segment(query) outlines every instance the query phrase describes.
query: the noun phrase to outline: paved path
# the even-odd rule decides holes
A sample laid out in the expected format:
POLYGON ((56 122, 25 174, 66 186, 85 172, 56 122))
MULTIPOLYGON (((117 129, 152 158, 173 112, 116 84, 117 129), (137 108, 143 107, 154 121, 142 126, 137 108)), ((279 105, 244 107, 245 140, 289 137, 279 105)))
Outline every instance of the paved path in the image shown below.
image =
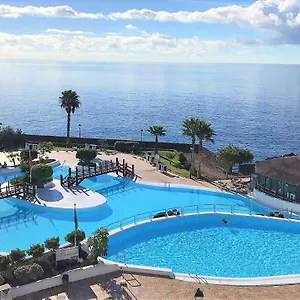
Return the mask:
POLYGON ((239 287, 216 285, 207 285, 180 281, 163 278, 137 275, 123 274, 127 281, 127 287, 123 288, 120 285, 122 278, 119 273, 113 276, 101 276, 69 285, 68 289, 64 290, 60 287, 55 288, 28 296, 23 299, 30 300, 42 300, 40 299, 64 300, 117 299, 115 300, 123 299, 144 300, 179 299, 177 300, 194 299, 195 292, 199 287, 204 295, 203 300, 242 300, 246 299, 257 300, 279 300, 300 299, 300 285, 279 286, 269 287, 239 287))

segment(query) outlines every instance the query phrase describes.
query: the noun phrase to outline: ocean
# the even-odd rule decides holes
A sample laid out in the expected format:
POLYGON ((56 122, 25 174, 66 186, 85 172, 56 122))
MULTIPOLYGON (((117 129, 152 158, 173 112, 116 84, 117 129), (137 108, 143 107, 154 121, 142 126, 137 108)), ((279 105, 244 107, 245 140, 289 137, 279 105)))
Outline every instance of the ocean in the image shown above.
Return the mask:
POLYGON ((75 89, 81 98, 82 106, 72 117, 71 136, 78 136, 79 132, 78 124, 81 124, 82 136, 100 138, 141 139, 141 129, 143 129, 143 140, 154 139, 147 132, 148 126, 159 125, 166 127, 167 135, 160 141, 179 142, 191 142, 182 135, 181 128, 183 120, 192 116, 202 118, 211 124, 217 134, 214 144, 205 144, 208 148, 215 151, 225 145, 231 144, 251 148, 257 160, 292 152, 296 153, 300 152, 300 65, 219 64, 144 64, 112 63, 89 63, 18 61, 0 61, 0 122, 20 129, 29 134, 66 135, 66 115, 59 105, 59 97, 62 90, 75 89))

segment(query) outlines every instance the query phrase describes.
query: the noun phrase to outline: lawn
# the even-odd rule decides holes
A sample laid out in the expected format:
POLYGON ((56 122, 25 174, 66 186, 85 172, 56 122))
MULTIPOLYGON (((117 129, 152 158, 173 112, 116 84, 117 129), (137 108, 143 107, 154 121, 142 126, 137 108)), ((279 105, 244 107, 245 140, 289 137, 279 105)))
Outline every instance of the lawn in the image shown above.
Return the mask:
MULTIPOLYGON (((178 154, 180 153, 173 151, 158 151, 158 153, 160 157, 160 161, 167 165, 169 171, 183 177, 190 178, 190 171, 183 168, 180 163, 178 159, 178 154), (173 154, 174 155, 175 153, 175 157, 173 158, 168 156, 173 154)), ((146 153, 149 152, 149 150, 143 154, 146 156, 146 153)), ((153 155, 154 153, 154 151, 150 151, 153 155)))

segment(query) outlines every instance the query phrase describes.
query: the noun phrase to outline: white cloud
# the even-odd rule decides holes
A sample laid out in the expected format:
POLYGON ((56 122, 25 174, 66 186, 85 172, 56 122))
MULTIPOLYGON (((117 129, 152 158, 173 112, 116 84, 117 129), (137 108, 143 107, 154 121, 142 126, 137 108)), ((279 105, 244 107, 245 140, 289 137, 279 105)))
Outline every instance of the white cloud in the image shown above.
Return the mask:
MULTIPOLYGON (((264 41, 265 43, 284 44, 300 44, 300 0, 256 0, 253 4, 246 6, 235 5, 223 6, 209 9, 205 11, 179 11, 175 12, 161 11, 155 11, 147 9, 133 9, 123 12, 115 12, 107 14, 78 12, 69 6, 36 7, 32 6, 19 7, 7 5, 0 5, 0 17, 11 18, 18 18, 22 16, 39 16, 61 18, 74 18, 116 20, 148 20, 160 22, 202 23, 210 23, 233 24, 252 27, 252 28, 270 31, 272 36, 264 41)), ((128 24, 125 29, 133 32, 138 30, 134 25, 128 24)), ((142 31, 139 31, 140 35, 144 35, 142 31)))
POLYGON ((5 57, 12 57, 16 55, 24 57, 33 54, 50 56, 54 59, 60 58, 69 59, 75 57, 80 60, 84 60, 85 58, 99 60, 105 55, 109 59, 115 56, 120 57, 120 55, 135 58, 140 57, 144 60, 150 59, 159 60, 163 57, 168 61, 172 61, 175 57, 180 57, 183 62, 185 60, 196 59, 207 52, 211 53, 221 48, 227 47, 229 43, 221 41, 204 41, 196 37, 185 39, 173 38, 159 33, 155 33, 146 37, 138 35, 134 36, 127 36, 117 35, 98 37, 91 37, 75 35, 42 34, 34 35, 16 35, 4 33, 0 33, 0 56, 5 57))
POLYGON ((77 31, 68 30, 52 29, 48 29, 44 31, 47 33, 59 34, 74 35, 91 35, 95 34, 93 32, 77 31))
POLYGON ((133 24, 129 24, 125 26, 126 30, 131 31, 137 31, 138 30, 137 27, 132 25, 133 24))
POLYGON ((75 11, 72 7, 68 6, 59 6, 39 7, 31 6, 19 7, 7 5, 0 5, 0 17, 7 18, 17 18, 28 15, 29 16, 53 17, 58 18, 71 18, 94 19, 103 19, 106 17, 101 13, 84 13, 75 11))

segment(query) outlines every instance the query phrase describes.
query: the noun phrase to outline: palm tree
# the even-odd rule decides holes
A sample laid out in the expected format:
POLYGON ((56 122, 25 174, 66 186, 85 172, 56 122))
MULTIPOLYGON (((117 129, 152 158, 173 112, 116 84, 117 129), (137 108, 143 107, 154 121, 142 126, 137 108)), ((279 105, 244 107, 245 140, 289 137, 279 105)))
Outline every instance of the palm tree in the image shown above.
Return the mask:
POLYGON ((61 94, 63 94, 59 97, 60 101, 60 104, 61 108, 65 109, 65 110, 67 113, 67 143, 69 143, 70 137, 71 116, 71 113, 75 113, 76 109, 80 108, 81 103, 80 101, 80 97, 77 93, 76 91, 68 90, 67 91, 63 91, 61 94))
POLYGON ((196 135, 198 126, 198 122, 196 118, 192 118, 184 120, 182 127, 182 131, 184 136, 190 137, 192 139, 191 146, 192 144, 191 153, 191 172, 192 174, 195 168, 195 151, 196 135))
POLYGON ((196 135, 199 140, 199 147, 198 152, 199 150, 198 164, 197 177, 200 178, 201 176, 201 155, 203 148, 203 143, 204 141, 208 141, 214 143, 213 136, 216 135, 214 130, 211 128, 211 124, 206 123, 204 120, 197 119, 197 130, 196 135))
POLYGON ((147 129, 147 130, 151 135, 155 136, 155 154, 157 154, 158 150, 158 137, 160 136, 164 136, 166 135, 166 131, 163 126, 152 126, 147 129))

